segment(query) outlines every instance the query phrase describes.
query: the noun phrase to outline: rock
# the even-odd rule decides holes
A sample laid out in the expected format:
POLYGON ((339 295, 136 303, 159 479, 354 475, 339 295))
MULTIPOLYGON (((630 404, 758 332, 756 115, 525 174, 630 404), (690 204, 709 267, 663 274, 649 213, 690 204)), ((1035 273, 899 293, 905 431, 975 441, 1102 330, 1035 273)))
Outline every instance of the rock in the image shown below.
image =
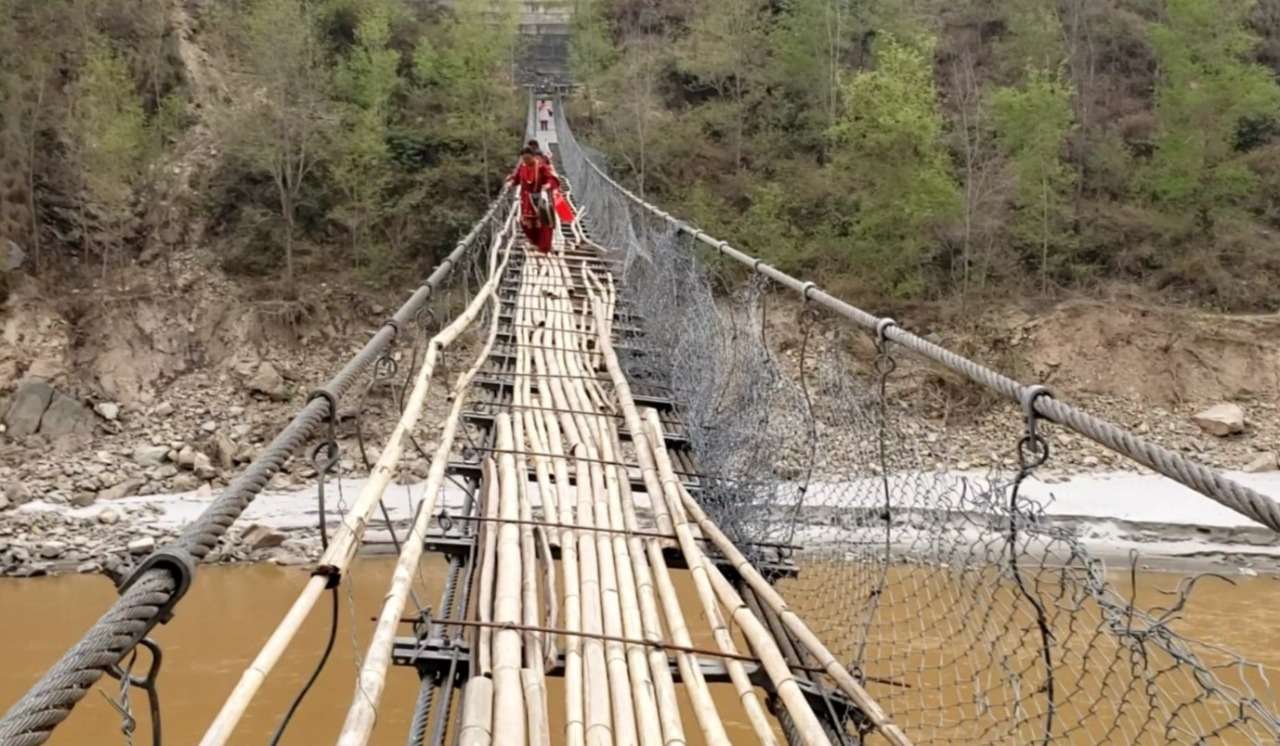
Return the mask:
POLYGON ((213 491, 210 482, 204 482, 196 489, 195 494, 196 497, 202 499, 208 499, 212 498, 213 491))
POLYGON ((1257 571, 1251 568, 1245 567, 1239 567, 1237 571, 1239 575, 1249 577, 1255 577, 1259 574, 1257 571))
POLYGON ((8 497, 7 497, 0 493, 0 511, 3 511, 9 508, 12 504, 8 497))
POLYGON ((209 433, 213 433, 217 431, 218 427, 216 422, 212 420, 208 420, 201 424, 201 428, 204 432, 209 433))
POLYGON ((172 489, 179 492, 189 492, 196 489, 200 483, 198 479, 193 474, 187 473, 182 473, 174 478, 171 485, 172 489))
POLYGON ((103 418, 109 421, 113 421, 118 418, 120 411, 120 406, 112 402, 100 402, 94 406, 94 411, 103 418))
POLYGON ((1233 434, 1243 432, 1245 424, 1245 414, 1242 408, 1236 404, 1225 403, 1216 405, 1197 414, 1193 417, 1193 421, 1203 430, 1208 433, 1219 437, 1223 437, 1233 434))
POLYGON ((40 380, 34 380, 21 383, 12 397, 4 419, 8 434, 18 438, 34 434, 38 431, 41 419, 48 407, 55 393, 52 387, 40 380))
POLYGON ((1083 458, 1082 464, 1087 467, 1097 467, 1099 464, 1099 459, 1095 456, 1090 455, 1083 458))
POLYGON ((167 417, 174 413, 174 406, 168 402, 163 402, 155 408, 154 412, 155 416, 162 417, 167 417))
POLYGON ((169 449, 164 446, 153 446, 147 445, 133 449, 132 456, 133 461, 141 465, 148 466, 158 466, 164 463, 169 449))
POLYGON ((260 550, 280 546, 287 539, 284 534, 269 527, 258 524, 251 524, 244 532, 241 537, 241 542, 253 550, 260 550))
POLYGON ((21 267, 25 261, 26 257, 26 253, 22 247, 17 243, 9 239, 5 239, 0 245, 0 271, 11 272, 21 267))
POLYGON ((77 493, 69 502, 73 507, 86 507, 94 503, 99 495, 95 488, 87 488, 82 491, 77 493))
POLYGON ((211 461, 208 456, 203 453, 195 453, 194 460, 192 466, 193 471, 197 479, 204 480, 212 479, 218 475, 218 471, 213 466, 211 461))
POLYGON ((101 571, 101 565, 95 561, 88 561, 80 564, 76 567, 77 572, 82 574, 95 573, 101 571))
POLYGON ((92 433, 94 429, 94 420, 89 410, 76 399, 56 392, 48 408, 41 417, 39 434, 49 438, 58 438, 77 433, 92 433))
POLYGON ((228 436, 222 433, 217 433, 214 438, 214 448, 218 464, 223 471, 228 471, 233 468, 237 451, 237 446, 228 436))
POLYGON ((106 508, 98 513, 96 517, 97 521, 104 525, 112 525, 120 521, 120 513, 112 508, 106 508))
POLYGON ((177 465, 181 468, 190 470, 194 468, 197 454, 195 450, 190 446, 186 446, 177 454, 177 465))
POLYGON ((137 477, 126 480, 108 489, 103 490, 97 494, 98 499, 105 500, 116 500, 136 494, 145 484, 147 480, 137 477))
POLYGON ((283 377, 273 365, 267 362, 263 362, 258 367, 256 371, 246 382, 246 387, 252 392, 262 394, 274 400, 288 400, 288 391, 283 377))
POLYGON ((11 481, 4 485, 2 492, 7 499, 15 506, 24 504, 31 501, 34 497, 31 491, 25 484, 15 481, 11 481))
POLYGON ((1278 458, 1276 453, 1262 453, 1257 456, 1244 467, 1244 472, 1255 473, 1274 471, 1280 470, 1280 458, 1278 458))
POLYGON ((237 464, 251 463, 256 455, 256 449, 251 445, 247 443, 243 443, 238 448, 234 456, 234 462, 237 464))
POLYGON ((49 559, 55 559, 62 556, 67 551, 67 543, 59 541, 46 541, 40 545, 39 553, 42 558, 49 559))
POLYGON ((148 554, 155 550, 155 539, 151 537, 143 537, 129 542, 127 546, 129 554, 138 555, 148 554))
POLYGON ((174 464, 166 463, 153 470, 150 474, 151 479, 158 481, 170 478, 178 474, 178 469, 174 464))

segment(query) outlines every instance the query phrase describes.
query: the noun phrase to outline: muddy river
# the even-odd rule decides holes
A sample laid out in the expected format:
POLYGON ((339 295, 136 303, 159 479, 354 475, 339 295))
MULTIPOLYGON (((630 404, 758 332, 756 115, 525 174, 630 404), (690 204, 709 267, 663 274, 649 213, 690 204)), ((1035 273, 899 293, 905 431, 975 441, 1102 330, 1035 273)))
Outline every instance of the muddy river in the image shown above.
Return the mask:
MULTIPOLYGON (((307 579, 302 569, 264 566, 205 568, 174 621, 156 635, 166 651, 161 683, 166 744, 195 744, 238 677, 307 579)), ((0 668, 0 707, 5 709, 81 634, 111 601, 115 592, 102 577, 69 575, 26 580, 0 579, 0 649, 5 663, 0 668)), ((352 697, 354 674, 393 565, 388 558, 361 559, 343 587, 338 642, 325 672, 292 723, 282 744, 316 744, 332 742, 352 697)), ((1263 576, 1234 578, 1236 585, 1204 581, 1196 591, 1193 603, 1175 629, 1205 641, 1232 648, 1264 665, 1272 681, 1280 683, 1280 628, 1274 622, 1280 606, 1280 579, 1263 576)), ((328 598, 319 606, 247 714, 232 743, 266 744, 280 716, 313 668, 328 632, 328 598)), ((50 740, 52 744, 123 744, 119 716, 103 694, 115 694, 116 682, 104 681, 81 704, 50 740)), ((374 744, 403 744, 418 681, 412 669, 394 669, 382 703, 374 744)), ((1138 578, 1140 604, 1158 602, 1157 589, 1176 587, 1178 575, 1145 572, 1138 578)), ((733 715, 733 691, 727 686, 715 687, 735 742, 754 742, 746 723, 733 715)), ((425 567, 420 592, 429 604, 438 597, 441 564, 425 567)), ((146 716, 142 714, 135 744, 150 743, 146 716)), ((1277 707, 1277 690, 1258 692, 1268 706, 1277 707)), ((696 599, 686 586, 685 609, 697 608, 696 599)), ((134 694, 135 711, 145 711, 145 697, 134 694)), ((1127 578, 1116 576, 1117 588, 1127 593, 1127 578)), ((553 690, 552 713, 562 709, 553 690)))

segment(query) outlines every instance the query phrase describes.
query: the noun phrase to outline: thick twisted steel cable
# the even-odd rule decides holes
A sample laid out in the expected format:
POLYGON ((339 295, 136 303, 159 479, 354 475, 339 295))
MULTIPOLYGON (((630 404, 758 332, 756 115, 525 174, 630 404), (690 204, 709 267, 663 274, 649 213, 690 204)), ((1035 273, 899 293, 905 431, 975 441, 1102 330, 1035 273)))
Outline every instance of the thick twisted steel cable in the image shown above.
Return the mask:
MULTIPOLYGON (((118 663, 157 623, 178 588, 179 579, 166 566, 156 566, 141 575, 71 649, 0 719, 0 744, 7 746, 33 746, 44 743, 109 666, 118 663)), ((313 397, 253 463, 194 521, 187 525, 171 549, 183 550, 198 560, 204 558, 292 454, 297 451, 330 414, 331 400, 339 400, 358 376, 391 343, 400 328, 404 328, 473 245, 505 201, 508 189, 502 191, 485 213, 414 294, 321 391, 325 395, 313 397)))
MULTIPOLYGON (((1014 402, 1021 402, 1034 387, 1024 384, 903 329, 891 320, 878 317, 843 301, 820 289, 815 283, 801 281, 671 215, 626 189, 586 156, 573 136, 561 105, 557 105, 554 112, 566 169, 586 167, 613 189, 681 232, 689 235, 723 255, 732 259, 867 329, 882 332, 884 337, 985 387, 1014 402)), ((1158 472, 1275 531, 1280 531, 1280 503, 1273 499, 1183 455, 1157 445, 1123 428, 1051 396, 1038 396, 1031 405, 1040 416, 1072 430, 1109 449, 1158 472)), ((569 174, 577 181, 585 181, 585 174, 569 174)))

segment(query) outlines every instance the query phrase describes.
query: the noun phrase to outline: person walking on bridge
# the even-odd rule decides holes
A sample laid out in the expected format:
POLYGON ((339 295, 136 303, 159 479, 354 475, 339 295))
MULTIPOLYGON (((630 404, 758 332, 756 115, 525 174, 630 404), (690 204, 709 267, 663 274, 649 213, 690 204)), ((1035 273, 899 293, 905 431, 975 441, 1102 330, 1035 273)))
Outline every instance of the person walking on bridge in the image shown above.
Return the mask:
POLYGON ((545 254, 551 252, 554 220, 551 214, 552 192, 559 189, 559 180, 548 162, 527 145, 521 152, 519 163, 506 182, 519 187, 519 193, 522 229, 529 243, 545 254))

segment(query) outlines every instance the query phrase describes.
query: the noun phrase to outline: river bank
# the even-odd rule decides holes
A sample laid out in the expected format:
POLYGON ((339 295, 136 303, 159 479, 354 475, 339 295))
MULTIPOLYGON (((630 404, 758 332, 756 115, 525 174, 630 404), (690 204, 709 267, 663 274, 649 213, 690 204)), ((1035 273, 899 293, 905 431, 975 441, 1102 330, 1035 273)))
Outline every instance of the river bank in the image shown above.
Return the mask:
MULTIPOLYGON (((1134 561, 1142 570, 1280 575, 1280 544, 1271 531, 1195 492, 1161 476, 1128 472, 1031 476, 1022 487, 1021 498, 1038 506, 1042 528, 1067 531, 1093 556, 1119 567, 1134 561)), ((38 499, 7 513, 0 524, 0 574, 15 577, 115 570, 176 536, 184 525, 196 518, 214 498, 207 490, 123 498, 106 504, 74 508, 38 499)), ((269 563, 283 566, 308 565, 320 556, 318 494, 315 485, 298 489, 269 489, 250 505, 228 536, 206 561, 212 564, 269 563)), ((1008 486, 1008 480, 986 472, 916 472, 891 476, 894 509, 902 516, 915 515, 919 531, 945 519, 962 528, 981 525, 997 514, 984 514, 982 508, 937 503, 942 482, 1008 486), (917 489, 922 482, 935 485, 923 491, 917 489)), ((879 477, 864 482, 813 483, 804 504, 814 516, 811 526, 827 526, 825 515, 879 507, 879 477)), ((392 522, 390 527, 378 516, 366 534, 364 552, 393 551, 396 540, 407 534, 415 505, 422 497, 423 481, 392 485, 384 501, 392 522)), ((332 532, 366 481, 362 477, 327 481, 326 524, 332 532)), ((1280 500, 1280 473, 1250 474, 1231 471, 1228 475, 1241 483, 1280 500)), ((842 536, 825 528, 801 529, 796 543, 812 548, 838 546, 842 536)), ((460 487, 448 485, 436 510, 460 511, 465 496, 460 487)), ((913 529, 912 518, 903 517, 895 530, 908 537, 913 529)))

